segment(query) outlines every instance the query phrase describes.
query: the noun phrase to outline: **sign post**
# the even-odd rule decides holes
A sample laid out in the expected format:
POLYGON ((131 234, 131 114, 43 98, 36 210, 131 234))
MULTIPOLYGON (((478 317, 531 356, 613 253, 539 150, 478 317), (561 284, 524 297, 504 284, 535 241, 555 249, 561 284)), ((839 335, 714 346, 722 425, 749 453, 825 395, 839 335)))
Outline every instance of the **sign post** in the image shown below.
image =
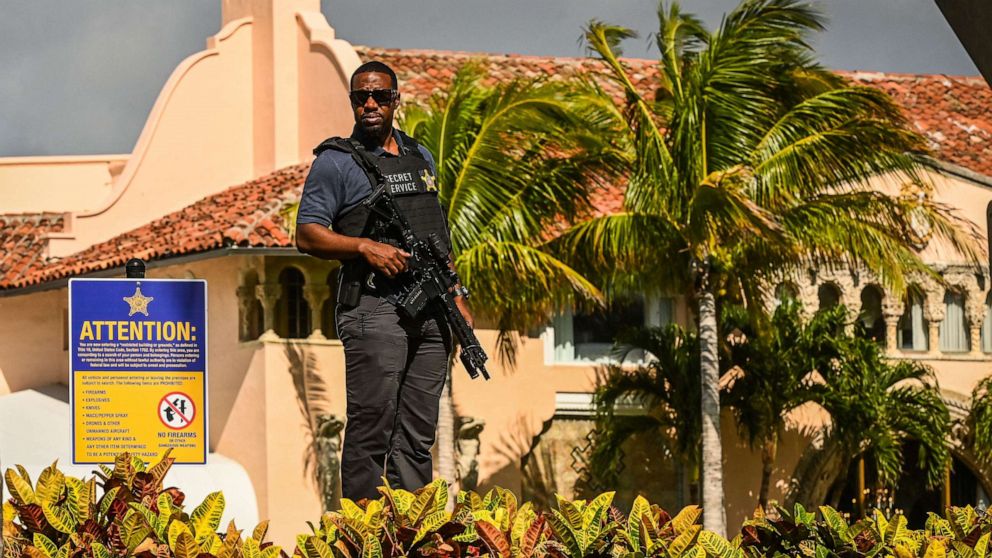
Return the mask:
POLYGON ((71 279, 69 285, 70 383, 73 446, 72 459, 74 464, 111 463, 119 453, 128 452, 146 461, 153 461, 171 447, 176 463, 203 464, 207 460, 207 356, 206 282, 202 280, 143 279, 143 269, 131 269, 133 260, 128 265, 128 279, 71 279))

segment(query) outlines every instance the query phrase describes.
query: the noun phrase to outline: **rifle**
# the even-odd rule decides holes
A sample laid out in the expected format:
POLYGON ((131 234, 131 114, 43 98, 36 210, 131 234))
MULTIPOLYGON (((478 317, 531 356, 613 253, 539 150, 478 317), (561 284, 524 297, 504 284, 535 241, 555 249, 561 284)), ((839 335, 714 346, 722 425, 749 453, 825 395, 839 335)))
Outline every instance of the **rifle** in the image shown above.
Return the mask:
POLYGON ((488 358, 475 334, 456 305, 454 299, 456 295, 468 296, 463 286, 458 293, 452 292, 460 282, 443 244, 436 234, 430 234, 427 239, 417 238, 405 216, 399 208, 378 169, 375 166, 376 186, 373 194, 361 203, 380 218, 379 227, 395 226, 402 238, 403 248, 410 253, 407 270, 414 278, 412 285, 397 295, 397 306, 409 318, 418 318, 430 304, 439 308, 461 348, 460 359, 472 380, 481 374, 485 380, 491 379, 484 365, 488 358))

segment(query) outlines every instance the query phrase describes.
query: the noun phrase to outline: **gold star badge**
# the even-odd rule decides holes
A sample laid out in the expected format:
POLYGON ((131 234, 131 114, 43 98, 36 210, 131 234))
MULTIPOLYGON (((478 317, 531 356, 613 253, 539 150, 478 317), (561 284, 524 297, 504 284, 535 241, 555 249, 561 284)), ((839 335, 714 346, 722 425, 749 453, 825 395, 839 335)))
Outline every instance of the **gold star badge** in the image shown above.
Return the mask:
POLYGON ((420 172, 420 178, 424 181, 425 185, 427 191, 436 191, 437 189, 435 177, 426 169, 420 172))
POLYGON ((139 283, 133 296, 127 297, 123 297, 123 300, 130 305, 130 310, 128 315, 131 316, 137 313, 141 313, 148 317, 148 304, 155 299, 152 297, 147 297, 142 294, 139 283))

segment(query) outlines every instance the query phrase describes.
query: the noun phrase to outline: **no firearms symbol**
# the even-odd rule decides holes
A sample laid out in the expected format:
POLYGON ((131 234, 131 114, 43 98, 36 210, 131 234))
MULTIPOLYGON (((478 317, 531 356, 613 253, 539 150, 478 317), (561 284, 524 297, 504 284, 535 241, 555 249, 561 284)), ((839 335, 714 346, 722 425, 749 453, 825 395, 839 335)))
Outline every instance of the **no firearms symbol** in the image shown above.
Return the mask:
POLYGON ((196 414, 196 410, 191 397, 185 393, 179 392, 173 392, 164 396, 159 402, 158 411, 159 417, 162 423, 167 427, 174 430, 181 430, 186 428, 191 424, 196 414))

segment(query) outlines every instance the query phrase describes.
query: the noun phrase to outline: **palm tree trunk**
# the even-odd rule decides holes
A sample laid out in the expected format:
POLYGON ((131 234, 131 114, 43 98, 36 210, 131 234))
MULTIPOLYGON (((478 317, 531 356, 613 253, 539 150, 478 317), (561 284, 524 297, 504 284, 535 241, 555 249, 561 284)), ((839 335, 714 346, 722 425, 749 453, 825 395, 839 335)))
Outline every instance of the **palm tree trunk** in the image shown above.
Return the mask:
POLYGON ((865 517, 867 509, 866 508, 865 498, 866 494, 866 486, 865 463, 864 456, 863 454, 858 457, 857 472, 857 493, 856 497, 857 507, 857 512, 859 517, 865 517))
POLYGON ((436 439, 438 456, 438 476, 446 480, 449 486, 449 506, 453 505, 458 490, 456 465, 455 412, 451 390, 451 371, 453 362, 449 362, 446 380, 440 397, 436 439))
POLYGON ((699 335, 702 382, 702 395, 701 406, 702 428, 701 436, 702 448, 702 491, 703 527, 722 536, 726 536, 726 527, 722 465, 722 450, 720 430, 719 372, 717 323, 715 299, 712 293, 705 287, 699 290, 699 335))
POLYGON ((759 504, 762 510, 768 511, 768 493, 770 489, 770 481, 777 455, 777 433, 766 439, 763 445, 761 453, 762 465, 762 475, 759 493, 759 504))

